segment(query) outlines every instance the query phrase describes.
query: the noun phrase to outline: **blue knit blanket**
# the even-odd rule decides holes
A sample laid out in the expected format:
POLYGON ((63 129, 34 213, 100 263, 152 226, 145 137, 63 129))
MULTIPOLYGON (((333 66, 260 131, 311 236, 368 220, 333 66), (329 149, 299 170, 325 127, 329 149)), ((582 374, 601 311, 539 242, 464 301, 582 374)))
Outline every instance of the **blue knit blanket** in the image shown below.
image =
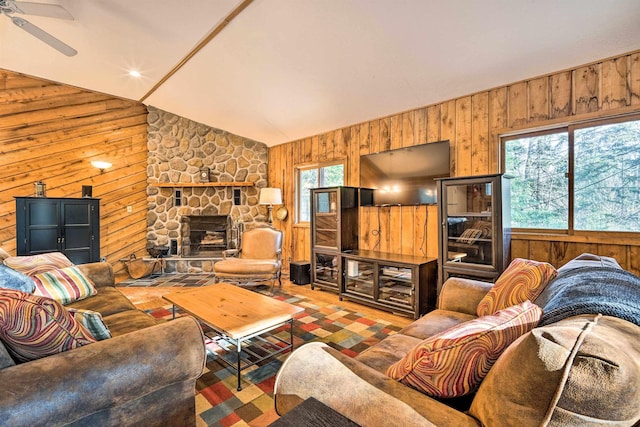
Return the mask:
POLYGON ((536 299, 536 303, 543 308, 543 314, 539 326, 547 325, 572 316, 583 314, 599 314, 611 316, 623 319, 640 326, 640 278, 627 271, 616 268, 606 267, 582 267, 560 274, 551 282, 547 286, 540 296, 536 299))

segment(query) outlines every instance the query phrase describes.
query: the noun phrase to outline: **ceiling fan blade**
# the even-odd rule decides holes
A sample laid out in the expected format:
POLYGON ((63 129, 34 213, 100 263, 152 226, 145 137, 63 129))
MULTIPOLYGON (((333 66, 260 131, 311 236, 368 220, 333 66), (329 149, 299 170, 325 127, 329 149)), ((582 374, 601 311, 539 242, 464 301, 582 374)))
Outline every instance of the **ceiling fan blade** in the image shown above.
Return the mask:
POLYGON ((63 7, 59 5, 30 2, 26 2, 7 0, 5 2, 8 8, 17 13, 40 16, 50 17, 59 19, 74 20, 74 17, 63 7))
POLYGON ((77 51, 63 42, 36 26, 21 18, 12 16, 11 19, 14 24, 47 44, 67 56, 73 56, 77 54, 77 51))

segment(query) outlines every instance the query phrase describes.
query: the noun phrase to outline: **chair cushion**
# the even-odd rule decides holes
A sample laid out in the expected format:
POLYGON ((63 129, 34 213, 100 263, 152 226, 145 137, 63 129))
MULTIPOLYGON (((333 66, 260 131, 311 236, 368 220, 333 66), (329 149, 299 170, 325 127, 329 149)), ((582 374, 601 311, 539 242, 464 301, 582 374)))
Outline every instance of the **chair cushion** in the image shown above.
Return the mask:
POLYGON ((83 299, 88 297, 97 293, 97 292, 91 281, 76 266, 66 268, 49 270, 32 276, 36 287, 34 294, 43 296, 54 299, 64 304, 83 299))
POLYGON ((479 388, 470 409, 470 415, 479 420, 482 425, 541 425, 558 426, 635 425, 640 419, 640 345, 638 327, 627 321, 613 317, 592 315, 583 315, 562 320, 552 325, 536 328, 516 341, 506 350, 495 364, 479 388))
POLYGON ((500 276, 492 288, 479 303, 477 307, 477 315, 482 316, 489 315, 508 307, 527 301, 534 301, 543 290, 550 280, 556 276, 557 272, 555 268, 549 263, 530 260, 519 258, 515 258, 500 276))
POLYGON ((0 264, 0 288, 4 288, 17 290, 28 293, 33 293, 35 289, 35 284, 32 278, 19 272, 14 270, 3 264, 0 264))
POLYGON ((387 375, 430 396, 448 398, 463 396, 474 392, 502 352, 516 339, 536 326, 542 313, 541 308, 527 301, 519 305, 502 310, 490 316, 486 316, 463 323, 433 336, 419 343, 400 360, 387 370, 387 375))
POLYGON ((239 275, 266 274, 275 274, 278 270, 280 266, 280 262, 276 260, 267 260, 247 259, 241 258, 239 259, 228 259, 216 262, 214 265, 214 272, 217 273, 239 275))
POLYGON ((37 359, 96 342, 89 332, 79 323, 63 305, 53 299, 12 290, 0 289, 0 337, 16 361, 23 362, 37 359))
POLYGON ((417 338, 399 333, 390 335, 373 346, 363 352, 355 357, 358 361, 374 369, 379 372, 386 372, 389 367, 396 363, 419 344, 422 340, 417 338))
POLYGON ((32 276, 39 273, 58 268, 62 268, 69 267, 74 265, 62 252, 53 252, 52 253, 48 253, 30 256, 21 256, 9 257, 4 260, 5 265, 6 265, 13 269, 29 276, 32 276))
POLYGON ((107 287, 99 287, 99 291, 97 294, 85 299, 73 302, 67 305, 67 308, 85 309, 95 311, 101 313, 106 322, 106 317, 119 312, 136 310, 135 305, 124 295, 116 288, 111 286, 107 287))
POLYGON ((411 336, 423 340, 465 322, 478 318, 472 315, 448 310, 436 309, 424 315, 411 323, 398 332, 401 334, 411 336))
POLYGON ((119 336, 142 329, 159 324, 164 322, 164 320, 155 318, 149 314, 139 310, 129 310, 103 317, 106 326, 107 325, 113 337, 119 336))

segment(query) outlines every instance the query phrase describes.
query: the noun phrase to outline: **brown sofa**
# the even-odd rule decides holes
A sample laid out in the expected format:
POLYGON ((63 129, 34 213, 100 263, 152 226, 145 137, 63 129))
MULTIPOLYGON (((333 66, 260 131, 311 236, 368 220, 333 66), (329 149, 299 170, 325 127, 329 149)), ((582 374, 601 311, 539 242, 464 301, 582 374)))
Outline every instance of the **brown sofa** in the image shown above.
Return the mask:
POLYGON ((313 397, 364 426, 511 426, 570 425, 589 426, 602 425, 631 426, 640 423, 640 297, 640 279, 622 270, 614 259, 584 254, 563 267, 534 302, 544 309, 539 326, 513 342, 500 356, 476 391, 467 401, 435 399, 386 376, 387 368, 400 359, 421 340, 455 325, 476 318, 476 307, 493 284, 451 277, 443 286, 436 309, 406 327, 397 334, 389 336, 355 358, 349 357, 322 343, 310 343, 299 348, 286 360, 277 376, 274 393, 277 412, 282 415, 309 397, 313 397), (628 283, 613 285, 620 277, 628 278, 628 283), (629 291, 608 295, 615 288, 629 291), (587 289, 582 295, 574 294, 578 289, 587 289), (601 312, 621 314, 599 316, 601 312))
POLYGON ((93 263, 78 266, 94 283, 98 294, 67 305, 100 312, 111 333, 111 338, 58 354, 16 365, 4 346, 0 342, 0 424, 7 426, 65 425, 90 426, 138 426, 195 425, 195 381, 203 372, 206 356, 202 332, 196 321, 190 317, 184 317, 168 322, 159 321, 139 310, 120 292, 114 286, 114 274, 108 263, 93 263))

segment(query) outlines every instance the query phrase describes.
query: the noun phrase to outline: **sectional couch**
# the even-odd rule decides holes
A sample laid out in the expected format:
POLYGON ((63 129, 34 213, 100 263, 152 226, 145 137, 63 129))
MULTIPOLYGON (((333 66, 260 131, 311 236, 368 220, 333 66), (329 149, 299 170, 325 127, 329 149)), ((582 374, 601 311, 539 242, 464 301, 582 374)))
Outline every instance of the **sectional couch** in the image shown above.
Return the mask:
POLYGON ((0 424, 7 426, 68 425, 81 426, 138 426, 195 425, 195 381, 203 372, 206 356, 202 332, 196 321, 190 317, 182 317, 170 322, 160 321, 137 309, 114 285, 114 274, 108 263, 93 263, 77 266, 94 284, 98 294, 68 304, 66 308, 87 309, 101 313, 112 337, 39 359, 16 364, 4 345, 0 342, 0 424))
MULTIPOLYGON (((399 332, 384 339, 353 359, 325 344, 317 342, 303 345, 285 361, 277 376, 274 393, 277 413, 285 414, 304 400, 313 397, 363 426, 568 426, 627 426, 640 425, 640 279, 622 269, 613 258, 584 254, 560 268, 533 301, 543 312, 536 327, 513 341, 499 356, 477 388, 467 395, 454 397, 432 395, 389 376, 395 366, 419 345, 442 333, 478 318, 478 307, 494 284, 452 277, 444 283, 436 309, 412 323, 399 332)), ((452 360, 461 372, 468 367, 452 360)))

